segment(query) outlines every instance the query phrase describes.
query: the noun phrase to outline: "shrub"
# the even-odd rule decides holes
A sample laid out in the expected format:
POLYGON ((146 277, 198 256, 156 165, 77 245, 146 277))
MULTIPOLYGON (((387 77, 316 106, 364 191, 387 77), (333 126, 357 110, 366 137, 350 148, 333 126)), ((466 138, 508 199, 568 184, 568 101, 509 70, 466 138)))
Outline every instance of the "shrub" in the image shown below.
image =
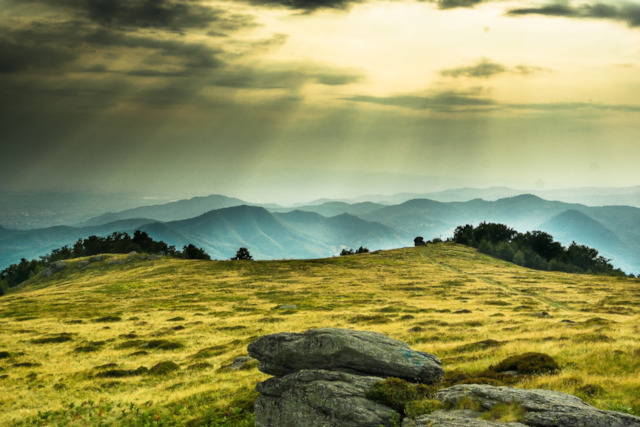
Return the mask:
POLYGON ((518 355, 511 356, 503 360, 496 365, 489 368, 496 372, 516 371, 520 374, 533 374, 552 373, 558 371, 560 368, 556 361, 548 354, 531 352, 518 355))
POLYGON ((203 248, 199 248, 192 244, 187 244, 189 245, 184 246, 182 252, 183 258, 187 259, 210 260, 211 258, 205 251, 203 248))
POLYGON ((246 247, 240 247, 236 253, 235 257, 231 258, 231 260, 245 260, 249 261, 253 260, 253 259, 249 251, 246 247))

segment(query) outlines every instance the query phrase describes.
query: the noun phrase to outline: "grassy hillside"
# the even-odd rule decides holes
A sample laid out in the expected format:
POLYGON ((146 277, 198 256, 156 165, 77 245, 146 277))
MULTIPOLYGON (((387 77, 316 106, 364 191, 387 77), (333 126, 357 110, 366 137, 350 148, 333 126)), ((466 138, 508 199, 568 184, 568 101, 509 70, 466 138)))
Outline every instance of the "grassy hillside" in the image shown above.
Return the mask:
POLYGON ((551 354, 562 366, 560 373, 524 379, 517 386, 547 388, 577 394, 596 406, 640 414, 640 281, 633 279, 551 273, 529 270, 487 257, 469 248, 450 243, 329 259, 251 262, 208 262, 134 256, 110 256, 83 266, 87 260, 71 260, 66 268, 49 278, 39 278, 0 299, 0 425, 80 425, 95 424, 118 425, 178 424, 207 425, 251 425, 251 405, 255 383, 268 377, 254 369, 226 373, 218 369, 245 353, 247 344, 260 335, 282 331, 302 331, 315 327, 342 327, 380 332, 409 343, 415 349, 434 353, 443 360, 445 370, 480 371, 510 355, 533 351, 551 354), (173 373, 151 368, 166 360, 180 365, 173 373), (493 347, 473 344, 488 339, 500 341, 493 347), (296 309, 281 309, 280 305, 296 305, 296 309))

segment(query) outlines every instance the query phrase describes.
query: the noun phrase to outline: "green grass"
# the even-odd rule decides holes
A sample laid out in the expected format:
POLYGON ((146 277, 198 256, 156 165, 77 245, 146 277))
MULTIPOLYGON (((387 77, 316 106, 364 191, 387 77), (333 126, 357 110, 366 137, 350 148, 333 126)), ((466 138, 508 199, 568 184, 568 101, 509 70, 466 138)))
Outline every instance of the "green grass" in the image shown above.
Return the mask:
MULTIPOLYGON (((212 262, 171 259, 131 260, 121 264, 107 264, 110 259, 126 259, 126 256, 110 256, 86 269, 75 269, 75 261, 51 278, 37 279, 0 298, 0 425, 181 425, 252 426, 256 383, 269 377, 252 368, 240 371, 219 370, 246 353, 247 344, 261 335, 285 331, 299 332, 316 327, 336 327, 376 331, 409 343, 414 349, 434 353, 443 360, 445 370, 458 377, 494 381, 479 375, 505 358, 524 353, 547 353, 559 363, 559 371, 520 378, 514 382, 517 387, 550 389, 576 394, 598 407, 640 414, 640 281, 632 279, 532 271, 483 255, 472 249, 452 244, 442 244, 319 260, 212 262), (158 376, 149 372, 157 366, 158 376), (279 309, 296 304, 296 309, 279 309)), ((413 404, 411 411, 431 411, 432 404, 413 404)), ((502 417, 518 411, 506 408, 502 417)))

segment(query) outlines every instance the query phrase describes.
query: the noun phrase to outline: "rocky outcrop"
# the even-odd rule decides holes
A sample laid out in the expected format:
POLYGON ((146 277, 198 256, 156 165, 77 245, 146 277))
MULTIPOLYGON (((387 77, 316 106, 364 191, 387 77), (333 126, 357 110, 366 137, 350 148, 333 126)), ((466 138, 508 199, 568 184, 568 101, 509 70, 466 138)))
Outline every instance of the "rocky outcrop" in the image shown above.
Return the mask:
POLYGON ((482 413, 468 410, 453 410, 451 411, 439 410, 430 414, 421 416, 414 419, 405 419, 401 427, 492 427, 500 426, 521 427, 526 427, 526 425, 516 422, 502 422, 488 421, 479 419, 482 413))
POLYGON ((260 427, 340 426, 351 427, 361 426, 374 427, 391 425, 393 416, 399 416, 390 408, 367 399, 365 394, 376 383, 383 380, 379 377, 364 376, 324 370, 303 370, 283 377, 276 377, 259 384, 256 388, 262 395, 256 399, 255 408, 256 425, 260 427))
POLYGON ((251 343, 248 347, 249 355, 259 361, 258 370, 277 376, 259 384, 256 388, 261 394, 255 401, 255 422, 258 427, 283 427, 368 426, 375 427, 392 425, 394 420, 400 420, 400 414, 383 404, 367 399, 367 394, 373 385, 390 376, 408 379, 415 382, 432 383, 439 381, 445 373, 440 366, 441 362, 433 355, 412 350, 407 344, 377 333, 339 329, 324 328, 311 330, 304 333, 281 333, 265 336, 251 343))
POLYGON ((280 333, 264 336, 248 345, 249 356, 259 360, 258 369, 265 373, 280 376, 289 374, 305 369, 315 369, 330 370, 365 375, 400 378, 415 382, 432 383, 439 381, 444 373, 439 359, 431 354, 414 351, 407 344, 378 333, 342 329, 322 328, 307 331, 303 333, 280 333))
MULTIPOLYGON (((640 417, 618 412, 601 410, 585 403, 582 399, 569 394, 548 390, 535 389, 529 390, 500 386, 494 386, 471 384, 463 384, 443 389, 437 392, 437 399, 443 402, 445 406, 454 407, 462 401, 477 403, 482 410, 489 410, 498 404, 517 404, 522 408, 524 413, 520 422, 527 426, 546 427, 579 427, 640 427, 640 417)), ((433 425, 447 425, 437 423, 433 425)))
MULTIPOLYGON (((260 394, 255 402, 255 424, 259 427, 357 427, 396 426, 405 411, 416 416, 402 420, 402 427, 488 427, 492 426, 533 427, 640 427, 640 417, 612 411, 601 410, 587 404, 576 396, 548 390, 528 390, 509 387, 472 384, 461 384, 441 389, 433 396, 434 389, 423 385, 408 384, 401 379, 390 379, 381 384, 377 384, 389 377, 403 378, 411 382, 433 384, 444 376, 438 358, 430 354, 411 350, 406 344, 377 333, 327 328, 311 330, 303 333, 281 333, 265 336, 248 345, 249 355, 258 360, 258 370, 275 376, 257 385, 256 389, 260 394), (430 391, 421 395, 405 393, 409 389, 430 391), (377 395, 378 389, 386 390, 383 397, 377 395), (409 409, 419 407, 423 405, 420 413, 409 409), (436 400, 419 400, 428 397, 436 400)), ((541 359, 539 354, 524 354, 518 360, 528 361, 541 359)))

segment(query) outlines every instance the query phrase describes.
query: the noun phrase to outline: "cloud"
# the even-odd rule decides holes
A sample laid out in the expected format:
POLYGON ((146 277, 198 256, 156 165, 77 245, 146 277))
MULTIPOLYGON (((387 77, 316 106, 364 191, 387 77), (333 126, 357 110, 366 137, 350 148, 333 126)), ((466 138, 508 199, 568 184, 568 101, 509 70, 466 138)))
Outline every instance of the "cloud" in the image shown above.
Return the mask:
POLYGON ((42 43, 36 39, 22 38, 18 32, 18 34, 5 30, 0 33, 0 66, 0 74, 11 73, 17 73, 32 69, 41 69, 50 72, 55 71, 65 64, 74 61, 80 54, 70 46, 56 46, 50 43, 42 43))
POLYGON ((169 57, 178 60, 178 65, 184 67, 186 71, 193 71, 220 67, 224 62, 217 57, 222 51, 202 43, 192 43, 179 40, 132 35, 106 29, 85 32, 81 37, 85 42, 96 47, 109 47, 135 49, 145 48, 152 51, 152 55, 148 56, 147 60, 152 61, 156 58, 160 64, 166 64, 169 57))
POLYGON ((71 15, 87 19, 104 26, 127 28, 155 28, 176 31, 193 28, 206 28, 213 24, 220 29, 226 30, 238 28, 253 24, 251 17, 240 15, 229 15, 224 10, 204 5, 194 0, 18 0, 22 2, 37 3, 67 10, 71 15))
POLYGON ((296 89, 310 82, 328 86, 339 86, 359 82, 364 78, 363 74, 355 70, 346 70, 318 64, 284 63, 286 64, 273 64, 269 66, 235 68, 231 67, 221 72, 212 80, 211 85, 241 89, 296 89))
POLYGON ((616 111, 623 112, 640 112, 640 105, 610 104, 593 103, 571 102, 566 102, 562 103, 547 103, 525 104, 509 104, 504 106, 513 109, 523 110, 546 111, 550 112, 561 111, 565 111, 574 112, 580 110, 616 111))
POLYGON ((470 66, 466 66, 443 70, 439 73, 443 76, 452 77, 487 78, 499 74, 501 74, 507 71, 507 67, 501 64, 496 63, 486 59, 482 59, 477 64, 470 66))
POLYGON ((146 49, 145 56, 147 61, 155 60, 161 64, 177 67, 188 74, 204 69, 218 68, 224 63, 219 57, 223 51, 202 43, 188 42, 177 39, 166 39, 150 36, 143 36, 102 28, 96 28, 81 22, 70 21, 60 24, 35 23, 20 29, 0 28, 0 73, 17 73, 27 71, 39 74, 49 74, 66 71, 77 71, 83 69, 98 73, 101 68, 106 69, 106 65, 98 63, 73 66, 74 61, 82 62, 83 55, 92 56, 92 60, 97 61, 92 54, 98 48, 105 54, 109 47, 117 56, 132 55, 140 59, 139 49, 146 49))
POLYGON ((371 103, 380 105, 400 107, 415 110, 431 110, 445 112, 454 112, 461 107, 468 109, 468 107, 477 108, 494 106, 496 104, 493 100, 485 98, 480 98, 468 92, 462 92, 446 91, 429 96, 411 95, 400 95, 385 97, 378 97, 362 95, 357 95, 343 99, 349 101, 371 103))
POLYGON ((562 4, 549 4, 544 6, 532 8, 522 8, 512 9, 507 12, 508 16, 539 15, 575 18, 609 19, 624 22, 630 27, 640 27, 640 5, 628 3, 617 4, 597 3, 574 6, 562 4))
POLYGON ((285 7, 296 10, 300 10, 308 12, 324 9, 331 9, 344 10, 349 9, 352 4, 360 3, 364 0, 248 0, 252 4, 261 6, 280 7, 285 7))
POLYGON ((640 105, 591 103, 575 102, 514 104, 502 103, 496 100, 479 96, 481 89, 477 89, 473 91, 462 92, 454 91, 445 91, 426 96, 420 95, 407 94, 384 97, 378 97, 363 95, 357 95, 346 98, 342 100, 398 107, 414 110, 430 110, 449 113, 480 112, 492 112, 498 110, 505 112, 510 110, 569 114, 588 111, 640 113, 640 105))
POLYGON ((459 8, 463 7, 466 8, 470 8, 475 6, 487 0, 436 0, 439 9, 446 9, 459 8))
POLYGON ((458 78, 462 77, 471 78, 490 78, 497 75, 506 73, 526 75, 549 70, 545 68, 523 64, 518 65, 514 67, 508 67, 502 64, 494 62, 488 59, 481 59, 476 64, 469 66, 463 66, 440 71, 440 74, 445 77, 449 77, 458 78))

